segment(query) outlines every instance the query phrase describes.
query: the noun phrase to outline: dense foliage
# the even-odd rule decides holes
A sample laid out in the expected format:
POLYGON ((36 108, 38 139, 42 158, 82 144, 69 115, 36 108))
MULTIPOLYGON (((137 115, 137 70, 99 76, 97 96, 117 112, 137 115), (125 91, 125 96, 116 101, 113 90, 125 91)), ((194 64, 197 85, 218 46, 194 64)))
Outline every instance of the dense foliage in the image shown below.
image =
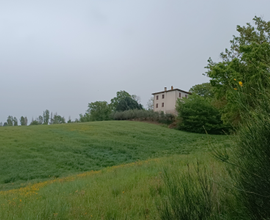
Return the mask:
POLYGON ((209 59, 207 68, 208 70, 206 75, 211 78, 211 84, 214 88, 215 94, 218 100, 217 104, 220 108, 222 115, 222 119, 226 122, 232 123, 235 127, 241 123, 246 115, 242 115, 249 110, 254 110, 257 106, 255 100, 260 99, 260 94, 257 87, 261 87, 269 92, 270 85, 268 80, 270 76, 269 68, 270 62, 270 22, 263 21, 260 17, 256 17, 253 19, 255 22, 255 27, 248 23, 247 26, 237 26, 237 31, 239 32, 239 36, 234 36, 232 41, 230 49, 226 49, 224 53, 220 53, 223 60, 224 61, 216 63, 209 59), (238 91, 244 89, 245 97, 241 96, 246 100, 238 101, 238 91))
POLYGON ((170 124, 175 121, 175 116, 171 114, 164 114, 164 112, 155 112, 152 110, 134 109, 135 110, 131 110, 115 112, 112 115, 112 119, 117 120, 130 120, 149 121, 153 121, 168 124, 170 124))
POLYGON ((128 92, 124 91, 117 91, 117 96, 112 99, 111 98, 111 103, 109 104, 105 101, 100 101, 92 102, 88 104, 88 109, 84 115, 80 114, 80 122, 96 121, 100 121, 113 119, 112 114, 113 116, 116 112, 120 112, 128 110, 139 109, 143 109, 142 105, 138 103, 137 99, 140 99, 135 95, 130 95, 128 92))
POLYGON ((201 83, 203 84, 198 84, 193 86, 189 91, 190 93, 195 94, 201 96, 205 98, 213 98, 214 96, 213 86, 209 83, 201 83))
POLYGON ((117 105, 115 110, 118 111, 123 111, 135 109, 143 109, 142 105, 140 104, 135 100, 130 97, 123 97, 125 98, 121 99, 117 105))
POLYGON ((226 130, 226 126, 222 122, 220 113, 217 108, 216 108, 211 104, 211 100, 200 96, 195 94, 190 95, 188 99, 178 99, 177 103, 176 108, 178 112, 179 124, 179 129, 192 132, 201 133, 222 134, 226 130))

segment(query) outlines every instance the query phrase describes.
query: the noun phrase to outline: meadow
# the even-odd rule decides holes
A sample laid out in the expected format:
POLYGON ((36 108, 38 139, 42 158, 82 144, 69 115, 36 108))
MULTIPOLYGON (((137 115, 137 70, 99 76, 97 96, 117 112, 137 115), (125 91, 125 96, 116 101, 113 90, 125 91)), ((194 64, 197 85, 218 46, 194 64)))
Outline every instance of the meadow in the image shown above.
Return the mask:
POLYGON ((0 219, 134 219, 159 219, 157 206, 166 195, 162 180, 162 175, 165 167, 176 172, 182 172, 187 169, 187 164, 194 164, 198 159, 212 170, 214 166, 221 172, 215 172, 221 175, 222 165, 213 158, 209 148, 229 148, 231 143, 227 136, 196 134, 169 129, 165 126, 139 122, 123 121, 106 121, 102 122, 95 122, 72 124, 41 126, 15 127, 1 127, 0 132, 0 169, 1 174, 0 181, 0 219))
POLYGON ((146 123, 125 121, 106 121, 102 122, 97 122, 44 126, 12 127, 0 127, 0 190, 5 190, 18 187, 22 184, 60 177, 92 170, 99 170, 106 167, 152 158, 163 157, 167 155, 182 154, 189 154, 198 149, 207 150, 210 137, 216 141, 223 142, 226 138, 223 136, 210 136, 188 133, 170 129, 164 127, 146 123))

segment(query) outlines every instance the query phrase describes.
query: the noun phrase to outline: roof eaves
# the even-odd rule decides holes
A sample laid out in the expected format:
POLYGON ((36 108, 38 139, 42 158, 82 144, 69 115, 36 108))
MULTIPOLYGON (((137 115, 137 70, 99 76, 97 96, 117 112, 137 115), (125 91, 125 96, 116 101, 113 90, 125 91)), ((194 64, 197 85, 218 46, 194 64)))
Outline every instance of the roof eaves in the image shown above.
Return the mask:
POLYGON ((179 91, 189 94, 193 94, 191 93, 177 88, 176 89, 164 91, 152 93, 152 95, 163 93, 173 91, 179 91))

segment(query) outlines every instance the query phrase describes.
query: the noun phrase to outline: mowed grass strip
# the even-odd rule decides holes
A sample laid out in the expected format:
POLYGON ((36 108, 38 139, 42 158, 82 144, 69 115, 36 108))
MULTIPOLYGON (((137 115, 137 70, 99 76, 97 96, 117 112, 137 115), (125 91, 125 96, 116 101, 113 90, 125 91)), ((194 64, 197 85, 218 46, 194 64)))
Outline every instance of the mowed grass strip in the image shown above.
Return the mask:
POLYGON ((156 125, 139 122, 121 121, 105 121, 103 122, 96 122, 72 124, 38 126, 0 127, 0 190, 6 190, 19 187, 30 182, 37 182, 92 170, 99 170, 111 166, 152 158, 176 154, 187 154, 199 150, 208 150, 209 138, 216 142, 224 143, 226 136, 210 136, 183 132, 156 125))
POLYGON ((51 180, 31 185, 24 188, 0 192, 0 219, 27 219, 31 220, 46 219, 160 219, 157 206, 158 207, 162 199, 167 199, 167 194, 164 190, 162 178, 162 174, 164 167, 175 173, 183 173, 187 171, 187 164, 195 164, 198 158, 203 165, 207 166, 210 170, 216 170, 217 175, 222 175, 222 165, 213 159, 209 153, 203 152, 187 155, 180 155, 131 163, 107 168, 97 171, 87 172, 73 176, 51 180))

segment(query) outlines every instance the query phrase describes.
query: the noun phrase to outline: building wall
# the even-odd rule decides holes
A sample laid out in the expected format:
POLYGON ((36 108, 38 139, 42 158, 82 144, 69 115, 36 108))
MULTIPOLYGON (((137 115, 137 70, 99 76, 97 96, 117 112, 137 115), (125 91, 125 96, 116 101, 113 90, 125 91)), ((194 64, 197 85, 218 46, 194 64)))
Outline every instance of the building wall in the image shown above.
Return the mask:
POLYGON ((176 102, 178 98, 183 98, 183 97, 188 96, 188 93, 183 92, 176 90, 168 90, 154 95, 154 111, 163 111, 164 113, 168 113, 172 114, 177 115, 176 107, 176 102), (181 97, 179 95, 180 92, 181 96, 181 97), (158 100, 157 98, 158 96, 158 100))

